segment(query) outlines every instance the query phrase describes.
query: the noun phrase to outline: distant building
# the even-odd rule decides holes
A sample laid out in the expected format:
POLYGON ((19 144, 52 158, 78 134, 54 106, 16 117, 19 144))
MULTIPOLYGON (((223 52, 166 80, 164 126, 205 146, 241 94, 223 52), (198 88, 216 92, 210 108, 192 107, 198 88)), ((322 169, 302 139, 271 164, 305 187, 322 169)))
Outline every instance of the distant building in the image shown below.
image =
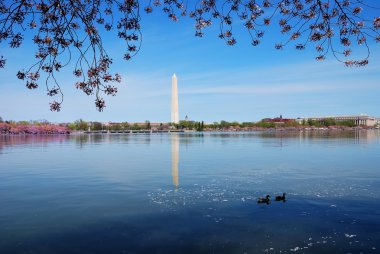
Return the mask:
MULTIPOLYGON (((149 122, 150 128, 151 127, 153 129, 158 129, 162 128, 166 129, 170 126, 169 125, 168 123, 155 123, 149 122)), ((146 127, 148 123, 148 122, 136 122, 132 123, 129 123, 130 126, 134 126, 132 125, 138 126, 142 128, 146 127)))
POLYGON ((300 124, 304 121, 312 120, 321 122, 327 119, 332 119, 336 122, 353 121, 355 125, 359 125, 371 127, 378 125, 380 125, 380 118, 377 118, 362 114, 361 115, 341 116, 333 116, 315 117, 301 118, 297 118, 297 120, 300 124))
POLYGON ((270 122, 274 123, 279 124, 290 122, 296 121, 294 120, 296 119, 284 118, 283 118, 281 114, 280 117, 272 118, 268 118, 262 119, 262 122, 270 122))

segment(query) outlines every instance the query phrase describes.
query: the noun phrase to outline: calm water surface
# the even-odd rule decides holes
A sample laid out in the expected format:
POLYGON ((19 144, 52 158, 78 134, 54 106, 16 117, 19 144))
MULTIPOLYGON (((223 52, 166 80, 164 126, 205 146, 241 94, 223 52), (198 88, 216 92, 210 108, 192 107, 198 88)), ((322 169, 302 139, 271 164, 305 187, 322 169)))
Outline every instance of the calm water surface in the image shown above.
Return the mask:
POLYGON ((25 253, 51 254, 59 253, 289 253, 380 253, 380 131, 375 131, 356 132, 284 133, 279 132, 180 134, 129 134, 49 136, 0 136, 0 254, 25 253), (256 199, 269 193, 272 197, 287 192, 287 201, 260 205, 256 199))

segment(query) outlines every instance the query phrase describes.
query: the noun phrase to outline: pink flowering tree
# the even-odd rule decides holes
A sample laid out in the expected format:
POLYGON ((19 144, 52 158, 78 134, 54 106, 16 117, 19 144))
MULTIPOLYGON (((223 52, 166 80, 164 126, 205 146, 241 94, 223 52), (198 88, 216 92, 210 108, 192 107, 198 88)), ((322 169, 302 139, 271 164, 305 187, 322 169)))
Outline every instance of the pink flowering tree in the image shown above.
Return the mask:
POLYGON ((5 123, 0 123, 0 133, 8 133, 11 127, 9 124, 5 123))
POLYGON ((0 123, 0 134, 66 134, 70 133, 70 131, 67 127, 58 125, 48 124, 42 124, 38 125, 34 124, 16 123, 0 123))

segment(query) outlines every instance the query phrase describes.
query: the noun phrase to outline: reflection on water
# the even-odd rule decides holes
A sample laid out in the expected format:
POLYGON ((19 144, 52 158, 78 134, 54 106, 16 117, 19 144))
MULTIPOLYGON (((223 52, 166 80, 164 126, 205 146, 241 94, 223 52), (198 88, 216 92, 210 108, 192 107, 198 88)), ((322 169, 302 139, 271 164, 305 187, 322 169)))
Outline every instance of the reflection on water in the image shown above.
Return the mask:
MULTIPOLYGON (((239 139, 244 138, 252 138, 273 139, 280 146, 287 140, 295 140, 295 139, 308 141, 309 140, 319 139, 323 140, 330 139, 339 139, 340 141, 368 143, 373 142, 378 142, 380 138, 380 131, 378 130, 346 131, 323 130, 319 131, 267 131, 245 132, 203 133, 183 133, 185 134, 172 133, 173 137, 184 137, 181 141, 184 145, 196 142, 204 142, 204 138, 219 137, 222 142, 226 141, 225 138, 235 138, 239 139)), ((0 149, 7 146, 38 144, 46 144, 70 142, 74 140, 80 149, 81 148, 88 144, 92 144, 108 142, 112 142, 125 143, 131 140, 137 141, 141 143, 149 144, 152 139, 157 140, 157 137, 162 137, 166 134, 87 134, 81 135, 0 135, 0 149)))
POLYGON ((179 184, 179 169, 178 171, 179 163, 179 134, 175 133, 171 134, 171 152, 172 166, 172 173, 173 183, 174 187, 178 188, 179 184))
POLYGON ((380 200, 380 131, 330 132, 279 132, 268 131, 247 133, 219 133, 125 134, 107 134, 52 136, 0 136, 0 253, 14 254, 23 253, 53 254, 88 253, 321 253, 377 253, 380 248, 380 211, 378 207, 380 200), (287 192, 287 202, 273 202, 269 205, 257 205, 257 197, 268 194, 274 196, 287 192))
POLYGON ((24 145, 39 144, 44 145, 58 143, 62 144, 71 139, 74 136, 66 135, 1 135, 0 133, 0 149, 7 147, 11 148, 11 147, 15 146, 24 145))

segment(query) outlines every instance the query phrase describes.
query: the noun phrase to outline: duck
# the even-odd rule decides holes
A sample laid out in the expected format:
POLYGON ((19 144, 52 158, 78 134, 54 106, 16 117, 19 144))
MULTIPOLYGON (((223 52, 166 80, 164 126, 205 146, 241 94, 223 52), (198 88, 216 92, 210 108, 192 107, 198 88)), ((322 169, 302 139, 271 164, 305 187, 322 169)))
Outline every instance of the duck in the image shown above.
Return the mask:
POLYGON ((262 204, 264 203, 269 204, 270 202, 270 198, 269 200, 270 196, 271 195, 266 195, 266 197, 265 198, 261 197, 259 197, 257 203, 262 204))
POLYGON ((285 201, 285 197, 286 193, 282 193, 284 194, 281 196, 277 196, 275 197, 275 201, 285 201))

